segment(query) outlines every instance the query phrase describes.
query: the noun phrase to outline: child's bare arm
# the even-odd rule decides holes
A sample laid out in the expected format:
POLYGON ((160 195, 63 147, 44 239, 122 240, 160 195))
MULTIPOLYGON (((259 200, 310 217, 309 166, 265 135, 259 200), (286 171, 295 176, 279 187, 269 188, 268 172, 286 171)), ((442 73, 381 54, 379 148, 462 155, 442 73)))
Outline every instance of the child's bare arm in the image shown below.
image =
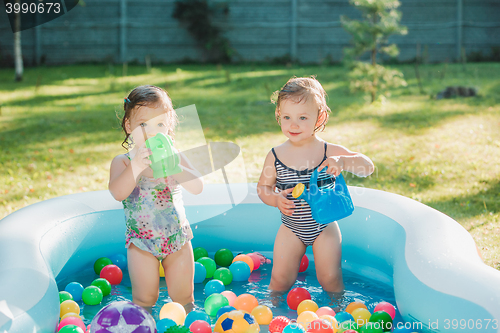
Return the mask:
POLYGON ((366 177, 373 173, 374 169, 374 165, 370 158, 363 154, 351 151, 343 146, 331 144, 328 144, 327 154, 327 158, 317 170, 321 170, 323 167, 327 167, 327 173, 334 174, 336 177, 343 169, 360 177, 366 177))
POLYGON ((194 168, 194 167, 184 154, 179 153, 180 159, 180 166, 183 171, 179 174, 173 175, 174 179, 179 183, 189 192, 196 195, 201 193, 204 185, 202 176, 200 172, 194 168))

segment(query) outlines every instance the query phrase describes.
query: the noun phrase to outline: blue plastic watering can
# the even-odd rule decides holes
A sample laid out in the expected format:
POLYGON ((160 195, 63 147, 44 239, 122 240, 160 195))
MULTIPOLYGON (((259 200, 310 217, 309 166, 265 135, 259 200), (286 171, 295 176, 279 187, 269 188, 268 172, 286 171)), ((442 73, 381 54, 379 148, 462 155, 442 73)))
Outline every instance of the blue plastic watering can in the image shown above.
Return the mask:
POLYGON ((320 224, 327 224, 344 218, 352 214, 354 207, 346 183, 341 173, 335 179, 335 184, 334 188, 320 189, 317 184, 318 174, 317 168, 311 175, 309 185, 309 189, 306 189, 304 184, 300 183, 296 185, 292 193, 292 196, 297 199, 303 199, 310 205, 313 218, 320 224))

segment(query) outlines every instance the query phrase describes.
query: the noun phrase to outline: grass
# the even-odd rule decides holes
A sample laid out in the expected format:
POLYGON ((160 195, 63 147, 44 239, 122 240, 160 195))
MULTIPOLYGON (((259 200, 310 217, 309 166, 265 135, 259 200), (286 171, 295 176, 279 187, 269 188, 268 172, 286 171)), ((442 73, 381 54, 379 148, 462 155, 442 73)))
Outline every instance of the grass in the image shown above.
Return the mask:
POLYGON ((376 173, 365 179, 347 176, 348 184, 380 189, 400 194, 422 202, 454 218, 471 233, 488 265, 500 270, 500 63, 483 63, 462 65, 446 64, 426 65, 419 67, 425 95, 420 95, 412 64, 396 66, 404 73, 409 85, 393 91, 389 99, 367 104, 365 95, 349 93, 345 69, 340 67, 244 65, 221 66, 173 65, 152 68, 149 72, 142 66, 128 66, 127 75, 122 76, 122 66, 90 65, 26 68, 23 82, 15 84, 13 69, 0 69, 0 143, 2 147, 0 158, 0 218, 24 206, 50 198, 72 193, 107 189, 110 159, 124 151, 120 145, 123 137, 117 115, 124 97, 133 87, 143 84, 153 84, 166 88, 177 107, 196 105, 207 141, 233 141, 242 148, 248 182, 257 181, 266 154, 271 147, 283 142, 283 137, 274 119, 274 107, 269 102, 269 96, 292 76, 316 75, 327 91, 333 113, 322 138, 368 155, 376 165, 376 173), (479 89, 480 97, 436 100, 429 97, 451 85, 475 86, 479 89))

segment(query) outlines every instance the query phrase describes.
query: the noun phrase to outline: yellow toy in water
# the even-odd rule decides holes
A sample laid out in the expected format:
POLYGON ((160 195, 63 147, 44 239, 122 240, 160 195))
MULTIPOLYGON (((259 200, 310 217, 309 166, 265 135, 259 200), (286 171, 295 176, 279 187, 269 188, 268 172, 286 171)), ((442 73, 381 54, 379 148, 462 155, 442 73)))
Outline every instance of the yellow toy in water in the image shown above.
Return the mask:
POLYGON ((153 171, 153 175, 155 179, 162 178, 182 172, 182 170, 179 165, 180 159, 173 147, 172 139, 169 136, 162 133, 158 133, 153 137, 146 140, 146 144, 147 148, 151 149, 152 153, 149 157, 152 163, 150 166, 153 171))

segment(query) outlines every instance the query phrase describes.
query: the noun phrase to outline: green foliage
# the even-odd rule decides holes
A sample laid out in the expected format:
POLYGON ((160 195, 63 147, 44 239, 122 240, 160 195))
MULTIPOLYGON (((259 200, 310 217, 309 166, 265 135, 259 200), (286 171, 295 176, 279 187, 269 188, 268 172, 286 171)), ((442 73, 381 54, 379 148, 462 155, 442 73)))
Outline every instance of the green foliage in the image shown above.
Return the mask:
POLYGON ((395 34, 403 35, 407 34, 407 29, 399 23, 401 19, 401 13, 396 10, 400 4, 398 0, 350 0, 349 3, 358 9, 362 12, 363 21, 353 20, 345 16, 341 17, 342 26, 353 37, 352 41, 353 47, 343 49, 346 57, 345 61, 347 65, 351 70, 350 75, 351 82, 350 86, 353 91, 360 91, 369 92, 374 102, 378 91, 392 87, 406 86, 406 82, 403 77, 402 73, 396 70, 389 70, 377 63, 377 54, 384 54, 394 58, 399 54, 399 48, 394 44, 388 44, 388 37, 395 34), (370 53, 370 63, 362 62, 357 60, 368 52, 370 53))
POLYGON ((187 29, 192 36, 196 39, 199 44, 207 53, 209 62, 221 62, 226 63, 230 61, 234 51, 231 47, 228 39, 222 36, 222 30, 213 24, 213 20, 214 16, 220 13, 227 15, 229 11, 227 4, 223 3, 219 3, 213 6, 209 6, 207 0, 179 0, 175 2, 174 12, 172 16, 187 25, 187 29))

